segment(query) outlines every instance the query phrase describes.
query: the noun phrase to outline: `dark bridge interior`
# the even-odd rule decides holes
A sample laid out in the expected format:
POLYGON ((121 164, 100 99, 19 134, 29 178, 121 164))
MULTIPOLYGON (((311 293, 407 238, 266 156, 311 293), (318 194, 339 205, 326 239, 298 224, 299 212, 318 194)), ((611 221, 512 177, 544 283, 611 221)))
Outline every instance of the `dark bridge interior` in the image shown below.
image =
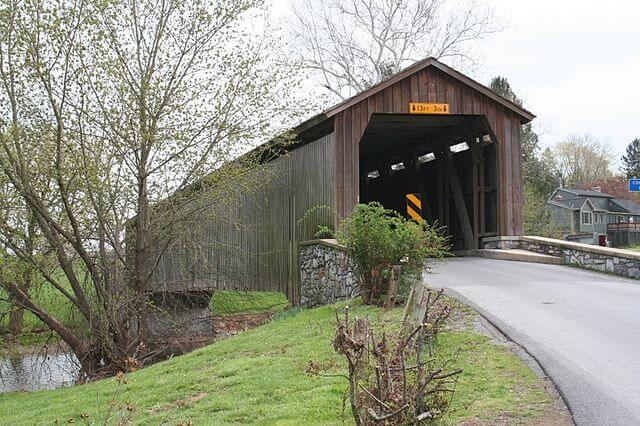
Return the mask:
POLYGON ((385 207, 393 209, 406 215, 405 197, 407 193, 421 193, 424 220, 446 226, 456 250, 477 248, 481 237, 497 235, 497 178, 496 143, 486 119, 483 115, 433 115, 373 114, 360 142, 360 202, 380 201, 385 207))

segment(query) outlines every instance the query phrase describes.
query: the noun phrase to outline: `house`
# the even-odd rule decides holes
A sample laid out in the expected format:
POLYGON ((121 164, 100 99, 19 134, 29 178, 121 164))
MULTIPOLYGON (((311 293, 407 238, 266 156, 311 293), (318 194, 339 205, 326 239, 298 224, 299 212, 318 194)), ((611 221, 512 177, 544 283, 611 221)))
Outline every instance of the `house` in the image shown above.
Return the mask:
POLYGON ((561 188, 557 189, 547 202, 547 210, 549 211, 551 223, 562 229, 568 234, 567 238, 581 242, 593 244, 598 244, 600 235, 607 235, 608 224, 629 223, 640 223, 640 204, 630 200, 619 199, 609 194, 601 192, 600 188, 596 187, 590 190, 561 188))

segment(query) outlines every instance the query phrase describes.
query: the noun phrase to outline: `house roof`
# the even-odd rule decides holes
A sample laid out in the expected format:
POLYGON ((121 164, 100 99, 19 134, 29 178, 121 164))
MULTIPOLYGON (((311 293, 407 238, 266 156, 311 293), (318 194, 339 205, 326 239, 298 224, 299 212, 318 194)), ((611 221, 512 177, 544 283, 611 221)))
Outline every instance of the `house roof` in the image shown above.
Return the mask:
POLYGON ((611 200, 611 204, 615 204, 621 207, 629 213, 634 214, 640 214, 640 204, 637 203, 631 200, 627 200, 615 198, 611 200))
POLYGON ((558 188, 549 200, 549 203, 561 207, 573 210, 579 210, 587 200, 594 210, 599 211, 609 211, 609 200, 613 198, 612 195, 596 191, 562 188, 558 188), (561 193, 566 193, 570 196, 565 196, 561 193))
POLYGON ((597 197, 610 198, 614 198, 614 196, 610 194, 605 193, 598 191, 579 189, 563 188, 559 188, 559 190, 583 197, 597 197))
POLYGON ((579 210, 587 202, 592 206, 594 210, 601 211, 605 211, 617 213, 640 215, 640 204, 634 201, 621 199, 616 198, 612 195, 596 191, 575 189, 558 188, 547 203, 555 206, 572 210, 579 210), (557 192, 562 191, 573 195, 570 197, 564 197, 557 192))
POLYGON ((558 201, 557 201, 553 199, 549 199, 547 203, 551 205, 555 205, 555 206, 567 209, 573 210, 577 210, 579 208, 574 206, 573 205, 558 201))
POLYGON ((575 198, 553 198, 549 200, 549 203, 555 205, 559 207, 565 208, 573 210, 579 210, 586 201, 584 198, 575 198))

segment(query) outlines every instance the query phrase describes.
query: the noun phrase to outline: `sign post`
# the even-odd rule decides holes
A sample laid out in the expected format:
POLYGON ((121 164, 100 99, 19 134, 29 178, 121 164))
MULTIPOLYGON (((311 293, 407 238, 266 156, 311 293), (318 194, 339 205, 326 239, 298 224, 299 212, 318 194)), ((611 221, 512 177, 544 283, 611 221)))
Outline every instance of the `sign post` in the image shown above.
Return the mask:
POLYGON ((629 191, 632 192, 640 192, 640 179, 636 178, 632 179, 629 179, 629 191))

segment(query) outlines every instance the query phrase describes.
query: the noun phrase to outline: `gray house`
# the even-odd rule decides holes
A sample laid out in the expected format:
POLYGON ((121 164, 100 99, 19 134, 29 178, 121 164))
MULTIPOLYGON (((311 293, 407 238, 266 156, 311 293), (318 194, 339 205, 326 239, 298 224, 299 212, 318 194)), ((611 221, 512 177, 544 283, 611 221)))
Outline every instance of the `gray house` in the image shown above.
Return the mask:
POLYGON ((607 234, 608 224, 619 224, 624 223, 635 224, 640 223, 640 204, 630 200, 617 199, 612 195, 601 192, 597 187, 590 190, 559 188, 554 192, 547 203, 547 209, 550 214, 551 223, 562 229, 568 234, 567 238, 585 243, 598 244, 599 236, 607 234))

